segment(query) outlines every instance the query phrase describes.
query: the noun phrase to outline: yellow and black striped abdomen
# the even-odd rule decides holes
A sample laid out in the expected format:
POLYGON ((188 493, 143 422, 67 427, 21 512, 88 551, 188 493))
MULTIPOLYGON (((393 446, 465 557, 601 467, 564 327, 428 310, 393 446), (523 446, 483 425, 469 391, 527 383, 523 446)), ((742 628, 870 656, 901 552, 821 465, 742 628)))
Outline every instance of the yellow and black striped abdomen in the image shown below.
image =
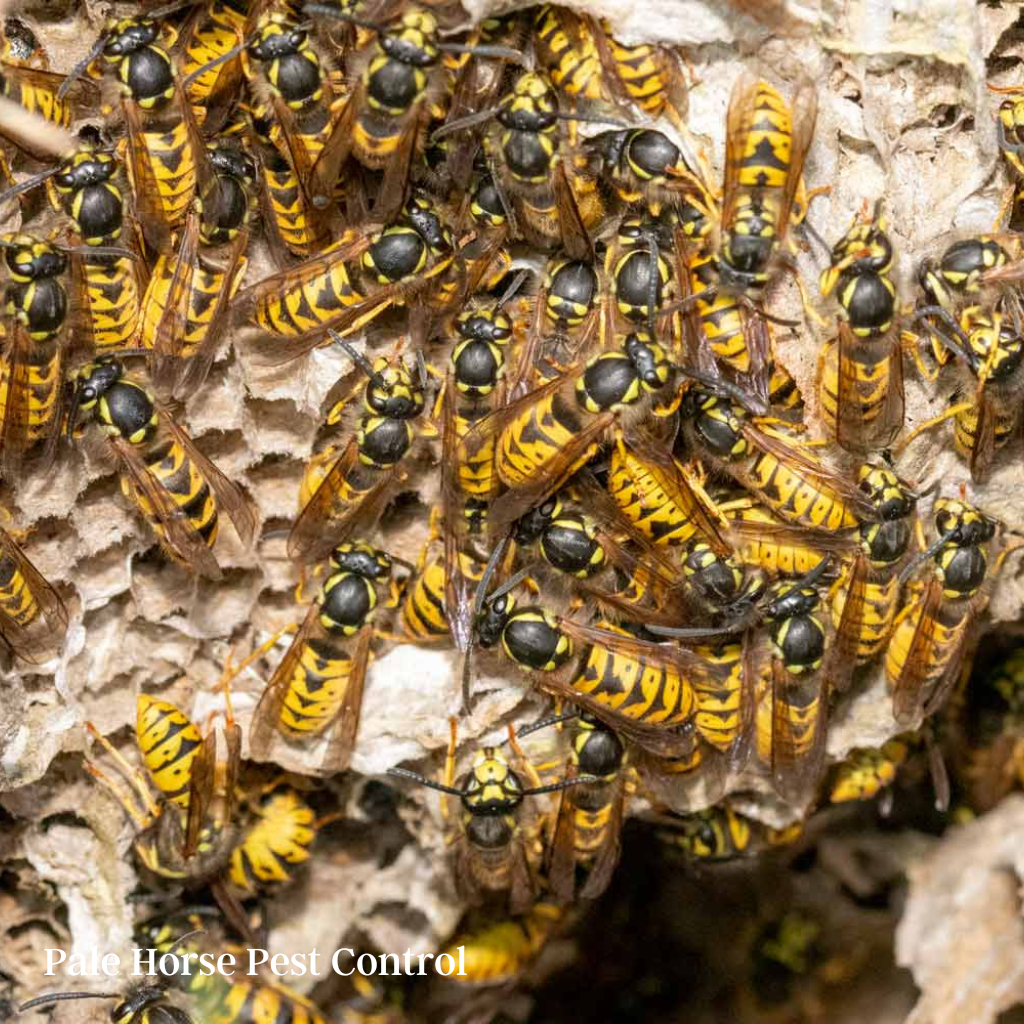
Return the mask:
POLYGON ((327 1023, 311 1004, 301 997, 280 986, 258 982, 237 973, 230 979, 218 973, 207 976, 195 970, 187 980, 187 992, 191 1001, 190 1008, 206 1024, 316 1024, 327 1023))
POLYGON ((405 636, 413 643, 431 643, 447 640, 449 636, 449 627, 445 606, 445 593, 446 579, 443 558, 439 556, 428 561, 421 572, 416 575, 402 603, 401 616, 405 636))
MULTIPOLYGON (((25 421, 21 426, 27 447, 36 444, 51 435, 63 378, 63 350, 58 340, 47 340, 33 344, 26 358, 27 378, 20 383, 26 388, 27 400, 24 406, 25 421)), ((7 414, 7 404, 11 378, 11 364, 0 355, 0 419, 7 414)))
POLYGON ((141 693, 137 700, 137 718, 136 733, 138 746, 145 766, 153 782, 166 799, 187 810, 190 800, 191 766, 204 741, 197 727, 179 708, 168 702, 141 693))
MULTIPOLYGON (((582 425, 579 414, 563 396, 560 391, 555 391, 529 406, 504 427, 497 439, 495 454, 495 465, 498 476, 509 487, 521 486, 535 478, 578 433, 582 425)), ((573 472, 587 461, 597 448, 597 444, 588 447, 573 466, 573 472)))
POLYGON ((745 531, 739 538, 736 551, 742 561, 747 565, 760 568, 773 577, 780 576, 794 577, 804 575, 816 567, 825 557, 821 551, 790 538, 776 536, 771 532, 778 526, 779 520, 763 509, 754 505, 735 511, 722 509, 730 519, 750 525, 750 532, 745 531), (766 531, 762 536, 756 533, 757 524, 764 524, 766 531))
POLYGON ((653 117, 659 116, 666 106, 669 86, 667 76, 669 72, 658 50, 649 44, 641 44, 634 46, 625 46, 608 35, 608 44, 621 82, 632 102, 653 117))
POLYGON ((693 650, 718 670, 714 674, 720 678, 694 679, 692 683, 695 694, 697 707, 694 722, 698 732, 705 741, 719 750, 728 751, 739 736, 743 721, 743 711, 741 704, 743 689, 742 673, 743 669, 742 649, 740 645, 728 645, 720 650, 710 647, 698 647, 693 650))
POLYGON ((0 612, 19 625, 25 627, 34 622, 40 616, 40 607, 36 597, 29 586, 16 560, 6 555, 0 555, 0 612))
POLYGON ((143 130, 140 143, 144 146, 156 186, 165 225, 173 227, 183 223, 196 190, 196 169, 186 123, 182 118, 167 131, 155 130, 143 130))
MULTIPOLYGON (((226 274, 201 260, 191 277, 192 287, 182 305, 187 301, 186 325, 179 356, 188 359, 206 338, 220 294, 227 286, 233 296, 244 273, 246 262, 243 256, 229 284, 226 274)), ((177 258, 160 255, 154 268, 142 305, 142 339, 145 347, 152 347, 161 318, 165 312, 177 263, 177 258)))
POLYGON ((742 141, 742 150, 738 170, 738 184, 741 188, 782 190, 786 187, 792 156, 792 116, 788 106, 776 90, 762 79, 758 84, 751 114, 742 141))
POLYGON ((117 257, 106 264, 91 262, 85 264, 86 291, 92 325, 93 340, 98 351, 123 349, 129 345, 137 330, 140 312, 140 299, 137 279, 132 260, 117 257))
MULTIPOLYGON (((577 676, 572 683, 573 689, 592 698, 603 706, 627 718, 651 724, 670 726, 684 723, 692 719, 696 706, 696 698, 691 683, 668 665, 649 664, 645 659, 629 656, 595 644, 587 650, 577 676)), ((606 624, 601 624, 602 628, 623 632, 606 624)))
POLYGON ((270 211, 283 244, 293 255, 310 256, 317 252, 323 238, 321 229, 309 214, 295 172, 286 164, 283 168, 275 169, 264 166, 262 170, 265 192, 270 211))
POLYGON ((193 105, 197 122, 201 125, 206 114, 203 104, 210 96, 219 77, 225 68, 223 64, 210 68, 206 66, 232 49, 245 32, 246 16, 220 0, 213 0, 207 7, 196 29, 188 36, 181 71, 183 79, 205 67, 186 87, 189 104, 193 105))
POLYGON ((452 980, 471 985, 495 985, 514 979, 541 950, 554 929, 565 915, 565 909, 553 903, 538 902, 524 915, 499 921, 473 933, 458 933, 449 946, 443 951, 458 961, 460 947, 463 947, 464 977, 452 975, 452 980))
MULTIPOLYGON (((786 742, 787 754, 798 760, 810 753, 819 740, 819 732, 824 726, 825 701, 819 681, 786 671, 785 675, 787 682, 777 695, 784 706, 783 713, 786 720, 786 742)), ((774 699, 770 662, 762 676, 756 716, 756 735, 759 756, 765 764, 772 764, 774 721, 774 699)))
POLYGON ((786 520, 811 528, 835 531, 855 528, 859 523, 841 497, 826 487, 824 483, 780 461, 773 453, 758 451, 744 472, 745 482, 766 505, 786 520))
MULTIPOLYGON (((876 342, 861 340, 852 347, 852 352, 844 353, 843 379, 856 381, 855 387, 844 391, 843 402, 856 401, 856 416, 865 424, 873 423, 887 406, 890 385, 891 347, 887 340, 876 342)), ((839 346, 834 340, 824 347, 822 354, 819 396, 822 417, 833 435, 837 430, 840 389, 839 376, 839 346)))
POLYGON ((284 277, 279 290, 259 300, 255 312, 255 322, 267 332, 286 337, 298 337, 328 322, 362 299, 362 295, 353 287, 348 266, 341 259, 311 274, 300 266, 293 274, 284 277))
POLYGON ((272 794, 260 807, 258 819, 246 834, 244 839, 232 852, 229 873, 231 883, 246 894, 254 894, 264 887, 290 881, 289 868, 307 861, 310 856, 310 847, 316 837, 316 815, 312 808, 291 791, 272 794))
POLYGON ((612 448, 608 480, 609 492, 624 514, 643 535, 656 545, 684 544, 696 534, 697 530, 692 518, 694 511, 689 495, 680 494, 679 488, 671 485, 661 468, 636 458, 630 451, 612 448))
MULTIPOLYGON (((144 458, 152 474, 162 485, 207 545, 212 548, 218 534, 218 512, 215 499, 205 478, 180 445, 169 441, 160 444, 144 458)), ((122 476, 122 489, 128 499, 134 500, 160 537, 164 537, 164 528, 155 516, 146 495, 136 492, 127 476, 122 476)))
MULTIPOLYGON (((495 443, 493 438, 487 437, 471 451, 467 450, 465 445, 460 443, 456 449, 459 456, 457 477, 459 489, 465 495, 485 502, 495 496, 500 486, 500 481, 495 470, 495 443)), ((468 410, 459 410, 455 415, 454 429, 459 439, 464 439, 472 428, 487 411, 486 407, 481 407, 478 415, 472 415, 468 410)))
MULTIPOLYGON (((954 440, 958 453, 965 458, 970 458, 974 451, 978 440, 979 406, 975 404, 968 409, 963 410, 954 417, 954 440)), ((1018 407, 1006 411, 990 409, 988 414, 994 416, 994 423, 992 429, 995 448, 1003 447, 1014 435, 1021 415, 1018 407)))
POLYGON ((28 112, 36 114, 52 124, 67 128, 71 122, 71 108, 66 102, 58 99, 55 93, 46 88, 24 81, 12 82, 11 77, 7 77, 8 86, 6 91, 9 98, 18 103, 28 112))
MULTIPOLYGON (((888 579, 867 581, 864 586, 863 605, 857 658, 859 662, 866 662, 879 654, 889 639, 899 608, 900 589, 896 572, 888 579)), ((834 584, 831 604, 833 625, 839 628, 848 593, 849 569, 834 584)))
POLYGON ((535 16, 535 53, 540 64, 546 69, 553 84, 570 96, 593 100, 602 99, 601 65, 596 46, 591 34, 574 13, 563 8, 544 4, 535 16), (566 25, 566 19, 571 19, 573 25, 566 25), (570 40, 569 31, 577 37, 570 40))
POLYGON ((750 354, 745 339, 743 316, 735 298, 725 291, 716 287, 717 277, 716 260, 712 257, 701 255, 689 261, 690 290, 694 297, 696 314, 700 329, 716 357, 738 373, 748 373, 750 369, 750 354))
POLYGON ((911 587, 906 603, 897 617, 886 652, 885 668, 888 681, 893 685, 899 680, 919 629, 929 628, 931 642, 926 646, 924 671, 920 673, 922 686, 925 690, 941 679, 951 661, 968 620, 969 602, 961 602, 962 607, 956 610, 949 609, 932 623, 924 623, 923 585, 919 583, 911 587))
POLYGON ((579 864, 587 866, 593 862, 607 842, 614 806, 612 785, 595 785, 584 787, 595 792, 592 798, 589 794, 586 798, 580 793, 574 794, 574 836, 576 859, 579 864), (585 801, 587 806, 579 806, 585 801))
POLYGON ((328 727, 335 719, 345 698, 351 675, 352 661, 343 644, 325 640, 310 640, 305 642, 281 709, 280 724, 285 734, 297 737, 317 735, 328 727))

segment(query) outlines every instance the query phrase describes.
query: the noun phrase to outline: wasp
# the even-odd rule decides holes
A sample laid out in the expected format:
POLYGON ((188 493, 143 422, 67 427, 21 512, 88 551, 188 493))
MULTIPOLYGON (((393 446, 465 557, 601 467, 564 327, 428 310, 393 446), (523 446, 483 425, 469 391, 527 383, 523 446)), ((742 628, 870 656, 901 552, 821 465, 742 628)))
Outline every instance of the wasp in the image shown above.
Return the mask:
MULTIPOLYGON (((734 602, 733 619, 716 628, 718 633, 749 631, 758 620, 767 625, 768 637, 763 653, 740 656, 742 678, 739 707, 740 722, 749 721, 752 713, 758 753, 763 763, 770 765, 775 788, 786 799, 796 803, 817 785, 824 767, 828 690, 835 656, 826 660, 826 648, 829 637, 817 583, 831 565, 826 559, 804 576, 792 581, 776 581, 759 594, 754 590, 742 601, 734 602)), ((649 631, 659 635, 679 637, 714 637, 716 629, 665 628, 654 624, 649 631)))
MULTIPOLYGON (((112 999, 117 1001, 112 1007, 109 1018, 112 1024, 199 1024, 200 1018, 193 1018, 189 1013, 172 1003, 168 996, 171 979, 159 975, 153 983, 140 983, 131 986, 121 993, 61 992, 38 996, 22 1004, 18 1012, 23 1013, 30 1009, 51 1006, 63 1001, 85 999, 112 999)), ((174 954, 184 947, 194 933, 190 932, 166 944, 166 954, 174 954)))
POLYGON ((514 370, 509 377, 508 394, 514 399, 564 373, 575 361, 588 355, 592 345, 599 340, 600 314, 602 306, 601 279, 593 262, 567 259, 564 255, 555 255, 548 259, 534 311, 534 318, 514 370))
MULTIPOLYGON (((676 212, 681 220, 695 215, 683 213, 691 207, 705 219, 710 218, 711 210, 706 206, 708 190, 697 173, 689 164, 680 148, 661 132, 651 128, 630 128, 604 131, 585 140, 583 161, 586 173, 596 176, 624 209, 637 209, 659 219, 665 206, 676 212)), ((690 234, 699 234, 701 229, 695 226, 690 228, 690 234)))
POLYGON ((108 72, 116 76, 121 92, 121 107, 127 127, 127 162, 137 211, 147 243, 157 252, 166 250, 173 230, 182 226, 196 193, 211 207, 217 202, 218 190, 175 63, 168 49, 178 40, 176 31, 152 18, 136 16, 109 20, 91 51, 72 72, 71 81, 87 71, 97 78, 108 72))
POLYGON ((819 358, 819 399, 824 421, 842 448, 859 455, 889 447, 903 426, 904 402, 902 351, 895 319, 898 293, 890 275, 894 251, 886 231, 887 223, 877 203, 869 220, 860 214, 832 250, 830 267, 823 272, 820 286, 823 296, 835 292, 841 312, 838 321, 838 338, 824 347, 819 358))
MULTIPOLYGON (((817 111, 817 97, 812 85, 805 81, 798 86, 790 108, 771 84, 744 74, 737 82, 730 97, 727 119, 726 169, 717 244, 689 246, 678 278, 688 291, 683 300, 690 305, 699 347, 708 346, 711 356, 743 385, 755 412, 763 413, 767 398, 765 377, 770 346, 764 312, 755 306, 771 278, 791 221, 794 201, 800 189, 802 168, 813 134, 817 111)), ((706 369, 703 356, 696 363, 706 369)))
POLYGON ((786 440, 773 430, 771 422, 750 416, 744 408, 697 386, 684 396, 682 412, 682 431, 688 450, 729 475, 759 501, 788 522, 814 530, 835 532, 851 530, 859 525, 861 520, 872 521, 877 513, 867 497, 848 481, 813 457, 797 439, 786 440))
POLYGON ((313 809, 293 790, 267 794, 255 810, 255 820, 232 851, 226 875, 234 889, 245 895, 254 895, 263 889, 288 882, 292 876, 291 869, 307 861, 320 824, 313 809))
MULTIPOLYGON (((79 111, 94 105, 95 91, 91 83, 72 82, 66 77, 34 65, 32 58, 24 59, 16 56, 5 39, 4 53, 0 59, 0 95, 49 123, 65 130, 79 115, 79 111)), ((33 138, 31 133, 6 126, 0 132, 3 138, 36 159, 52 160, 53 148, 33 138)))
POLYGON ((518 518, 560 487, 593 456, 609 431, 634 423, 649 409, 650 398, 665 389, 674 373, 663 349, 643 330, 619 338, 615 346, 589 359, 582 367, 531 392, 482 422, 481 430, 495 436, 495 472, 510 491, 491 518, 492 524, 500 525, 518 518))
POLYGON ((136 737, 146 774, 131 765, 91 723, 86 724, 92 738, 102 746, 126 781, 130 782, 141 798, 142 804, 92 760, 86 762, 86 770, 117 799, 137 827, 134 850, 140 863, 156 877, 196 887, 220 878, 241 835, 235 816, 236 789, 240 760, 241 733, 228 708, 223 727, 226 753, 221 759, 217 732, 212 728, 204 735, 175 704, 143 694, 137 701, 136 737))
POLYGON ((207 212, 200 200, 190 212, 181 231, 175 252, 159 254, 142 301, 141 316, 141 341, 153 350, 153 381, 157 390, 182 397, 193 393, 205 380, 228 321, 229 302, 239 287, 247 265, 245 254, 255 212, 255 164, 245 152, 232 144, 220 142, 208 146, 209 161, 215 172, 220 200, 214 210, 207 212))
POLYGON ((405 11, 394 28, 377 26, 360 20, 332 5, 313 3, 303 8, 307 13, 356 22, 377 32, 377 41, 345 104, 344 111, 314 172, 320 197, 332 196, 339 172, 351 155, 363 167, 384 172, 372 213, 379 219, 387 220, 401 208, 414 158, 424 149, 424 130, 429 119, 443 114, 439 102, 444 79, 441 57, 444 52, 469 52, 472 56, 520 59, 517 52, 504 47, 482 46, 469 47, 439 41, 437 19, 432 11, 416 8, 405 11))
POLYGON ((973 481, 983 484, 989 478, 996 451, 1007 444, 1018 430, 1021 421, 1020 406, 1024 390, 1024 340, 1013 316, 998 309, 986 311, 973 306, 962 314, 960 327, 963 343, 942 331, 944 342, 950 350, 961 356, 962 393, 970 395, 952 405, 941 414, 918 425, 901 443, 901 451, 923 432, 950 418, 954 419, 954 441, 958 453, 967 459, 973 481))
MULTIPOLYGON (((0 205, 44 183, 54 209, 63 211, 74 223, 76 234, 85 246, 102 251, 121 242, 126 223, 131 223, 127 193, 120 162, 114 154, 101 149, 90 141, 84 141, 64 161, 22 182, 0 196, 0 205)), ((70 292, 88 312, 88 325, 93 345, 101 351, 127 347, 134 338, 138 327, 140 306, 140 280, 136 262, 129 254, 104 256, 95 254, 83 260, 81 268, 71 266, 78 284, 70 292)))
POLYGON ((880 655, 888 643, 898 614, 901 589, 900 572, 908 564, 915 525, 916 495, 888 468, 865 463, 858 471, 859 487, 876 508, 876 521, 863 523, 857 531, 860 550, 849 560, 833 585, 830 595, 832 620, 835 628, 835 649, 841 656, 842 671, 833 673, 831 680, 834 690, 844 690, 853 668, 880 655))
POLYGON ((689 859, 703 863, 723 863, 794 843, 802 835, 802 822, 783 829, 773 829, 741 814, 726 800, 700 811, 671 819, 671 827, 658 830, 659 838, 682 851, 689 859))
POLYGON ((937 540, 903 569, 899 583, 907 583, 923 563, 930 563, 928 576, 909 582, 908 599, 896 617, 886 653, 885 671, 893 696, 893 712, 897 722, 906 723, 931 714, 944 703, 959 672, 972 625, 987 600, 986 587, 996 574, 1009 548, 992 563, 989 547, 997 532, 997 523, 975 508, 959 500, 938 499, 932 511, 937 540))
POLYGON ((552 895, 558 903, 572 902, 575 898, 596 899, 607 888, 619 859, 621 829, 626 791, 626 750, 617 734, 592 715, 575 710, 566 714, 543 720, 519 732, 520 737, 557 723, 572 720, 575 728, 570 743, 570 776, 587 775, 600 781, 567 789, 562 795, 547 866, 547 876, 552 895))
POLYGON ((520 73, 495 109, 456 121, 448 121, 434 136, 446 134, 493 117, 495 124, 484 134, 484 152, 508 213, 510 238, 520 239, 543 250, 562 249, 572 259, 593 259, 593 248, 588 229, 601 216, 600 203, 594 191, 593 203, 580 208, 563 152, 565 146, 559 122, 570 116, 559 112, 557 96, 548 78, 538 70, 520 73))
POLYGON ((281 361, 299 357, 325 341, 331 331, 342 337, 358 331, 391 307, 411 303, 427 303, 454 259, 451 234, 428 197, 417 193, 411 197, 398 220, 381 229, 350 233, 329 251, 272 276, 243 291, 236 300, 237 317, 243 323, 258 330, 273 360, 281 361))
POLYGON ((677 52, 667 47, 645 44, 628 47, 616 41, 607 30, 605 23, 561 6, 544 3, 534 14, 534 48, 538 62, 549 74, 553 83, 567 96, 589 105, 597 104, 634 105, 650 118, 667 115, 677 127, 683 127, 688 105, 687 87, 677 52))
MULTIPOLYGON (((167 979, 167 984, 172 984, 187 996, 197 1020, 220 1024, 247 1024, 255 1020, 287 1021, 291 1024, 326 1024, 326 1018, 314 1004, 280 983, 268 983, 237 971, 230 977, 217 971, 209 975, 193 969, 186 975, 179 974, 167 979)), ((163 955, 171 949, 175 932, 169 921, 144 923, 137 932, 137 941, 146 948, 153 948, 163 955)), ((244 948, 231 943, 190 940, 184 946, 184 951, 195 956, 205 952, 217 959, 222 952, 232 955, 238 964, 245 955, 244 948)), ((201 919, 197 914, 187 914, 188 923, 198 925, 201 919)))
POLYGON ((249 105, 250 122, 264 129, 268 146, 286 160, 295 176, 296 186, 301 191, 302 206, 306 217, 319 207, 322 218, 333 201, 333 185, 318 204, 313 184, 314 176, 341 117, 340 107, 343 97, 313 45, 306 25, 297 24, 285 13, 267 11, 260 15, 249 38, 239 47, 242 70, 255 101, 249 105))
POLYGON ((844 760, 831 770, 827 785, 828 800, 832 803, 871 800, 883 793, 880 809, 884 816, 892 804, 892 788, 898 772, 911 754, 911 742, 907 737, 899 736, 888 741, 878 748, 859 748, 849 752, 844 760))
MULTIPOLYGON (((379 358, 372 366, 361 356, 350 350, 359 370, 368 377, 363 396, 363 409, 354 435, 342 449, 329 446, 310 461, 303 483, 302 499, 304 503, 288 539, 288 551, 292 557, 304 559, 317 556, 350 536, 358 528, 369 529, 376 523, 394 492, 392 485, 402 477, 401 465, 411 461, 410 454, 419 434, 431 435, 431 428, 413 426, 425 407, 425 373, 415 377, 401 356, 394 360, 379 358)), ((328 425, 339 422, 348 398, 334 404, 327 417, 328 425)))
POLYGON ((757 748, 762 761, 771 766, 773 780, 779 794, 792 801, 815 789, 823 773, 827 722, 829 674, 822 672, 826 651, 827 633, 821 612, 821 597, 816 587, 806 580, 820 571, 820 567, 799 581, 776 583, 767 591, 764 618, 768 625, 772 653, 760 675, 756 725, 757 748))
POLYGON ((922 295, 912 319, 924 325, 923 340, 927 341, 935 366, 931 368, 923 362, 918 344, 923 338, 908 325, 903 332, 903 339, 912 345, 910 351, 920 372, 925 379, 933 381, 955 352, 955 342, 950 343, 950 333, 966 348, 960 317, 995 307, 999 301, 1011 305, 1002 312, 1019 317, 1020 295, 1018 286, 1024 267, 1016 241, 1009 237, 983 234, 954 240, 939 257, 929 256, 920 263, 917 276, 922 295))
POLYGON ((790 225, 793 203, 800 189, 802 169, 813 135, 817 112, 817 95, 810 81, 802 81, 796 90, 790 107, 771 84, 744 74, 737 82, 730 97, 727 119, 727 153, 721 220, 721 239, 717 249, 717 268, 722 288, 735 294, 758 295, 769 282, 771 269, 790 225))
POLYGON ((122 359, 106 354, 72 373, 73 393, 67 431, 69 438, 73 435, 80 413, 92 411, 119 463, 122 492, 151 525, 162 548, 171 559, 204 576, 216 579, 222 574, 212 549, 218 536, 221 512, 227 512, 244 547, 251 544, 258 520, 251 499, 196 448, 189 436, 141 383, 126 373, 122 359))
POLYGON ((459 650, 465 650, 472 627, 472 587, 480 578, 486 557, 479 549, 485 538, 488 509, 502 487, 495 468, 495 437, 482 433, 478 445, 467 440, 479 423, 502 405, 508 348, 517 330, 513 319, 503 308, 510 296, 508 291, 496 305, 480 305, 464 311, 456 320, 444 390, 439 396, 442 443, 441 479, 444 527, 444 585, 446 617, 453 638, 459 650))
POLYGON ((465 971, 464 975, 454 974, 450 978, 460 984, 480 986, 495 986, 507 984, 521 975, 545 947, 566 917, 566 909, 554 901, 541 898, 522 914, 503 918, 486 920, 475 927, 471 925, 460 931, 453 937, 443 952, 458 957, 461 948, 465 971))
POLYGON ((181 45, 182 63, 180 70, 184 78, 185 94, 197 123, 210 138, 222 128, 237 98, 242 79, 241 60, 236 56, 216 62, 231 52, 245 31, 248 15, 246 0, 207 0, 194 13, 187 24, 181 45))
POLYGON ((69 256, 64 248, 26 234, 0 235, 9 281, 4 290, 4 313, 9 326, 7 342, 0 364, 0 441, 5 475, 17 478, 23 459, 31 452, 38 453, 45 469, 55 454, 63 416, 63 385, 67 352, 70 347, 71 311, 67 278, 69 256))
POLYGON ((253 718, 250 736, 251 755, 258 760, 269 760, 275 734, 294 740, 330 734, 320 770, 329 775, 348 767, 357 734, 365 678, 381 599, 381 588, 391 580, 392 562, 387 554, 363 542, 339 544, 330 557, 330 573, 308 610, 288 650, 267 685, 253 718))
POLYGON ((966 686, 950 703, 951 719, 949 730, 955 743, 951 744, 953 765, 959 789, 963 791, 970 806, 976 813, 985 813, 996 805, 1011 789, 1024 783, 1024 648, 1017 647, 988 665, 975 665, 966 686))
MULTIPOLYGON (((581 775, 543 786, 525 756, 516 755, 532 785, 524 787, 518 772, 498 747, 486 746, 476 751, 471 768, 455 783, 457 730, 453 719, 443 781, 437 782, 408 769, 390 768, 389 775, 407 779, 457 798, 461 807, 461 840, 455 852, 456 882, 461 897, 472 905, 502 897, 513 913, 526 911, 536 899, 538 888, 536 877, 533 826, 522 821, 521 806, 525 798, 539 796, 598 781, 594 777, 581 775)), ((514 740, 516 734, 510 729, 510 738, 514 740)), ((445 819, 450 814, 445 804, 445 819)))
MULTIPOLYGON (((669 757, 692 752, 689 737, 697 704, 693 679, 707 676, 715 670, 704 659, 686 649, 641 638, 628 629, 600 619, 592 626, 568 616, 556 614, 541 605, 518 606, 514 592, 524 575, 522 571, 501 584, 482 601, 476 623, 476 644, 485 650, 498 647, 509 660, 527 673, 542 689, 587 711, 618 733, 655 755, 669 757)), ((486 594, 486 580, 480 584, 486 594)))
POLYGON ((68 623, 68 613, 61 596, 32 563, 11 534, 0 528, 0 643, 19 659, 34 664, 57 649, 62 642, 68 623))

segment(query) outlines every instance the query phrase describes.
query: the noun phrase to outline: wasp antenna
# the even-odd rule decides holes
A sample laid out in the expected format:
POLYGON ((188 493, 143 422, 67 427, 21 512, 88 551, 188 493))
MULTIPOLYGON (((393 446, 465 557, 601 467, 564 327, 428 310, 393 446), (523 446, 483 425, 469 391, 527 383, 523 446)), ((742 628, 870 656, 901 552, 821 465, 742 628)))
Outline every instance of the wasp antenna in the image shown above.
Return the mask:
POLYGON ((494 590, 488 597, 489 600, 494 600, 508 593, 521 583, 529 575, 529 567, 524 567, 494 590))
POLYGON ((386 388, 386 381, 373 367, 365 355, 354 349, 350 343, 339 335, 334 330, 329 328, 328 332, 331 338, 343 348, 353 362, 370 380, 377 387, 386 388))
POLYGON ((186 941, 195 936, 204 934, 203 929, 194 929, 180 936, 171 946, 166 952, 173 955, 186 941))
POLYGON ((397 768, 389 768, 386 774, 395 777, 408 779, 426 787, 458 797, 464 796, 463 790, 437 782, 409 769, 397 768))
POLYGON ((524 282, 530 274, 529 269, 520 269, 498 301, 497 306, 499 309, 512 299, 519 290, 524 282))
POLYGON ((489 597, 487 589, 496 570, 498 563, 503 555, 508 541, 507 535, 496 545, 489 558, 476 590, 474 605, 474 620, 479 617, 485 603, 489 597))
POLYGON ((501 108, 495 107, 483 111, 479 111, 473 114, 444 123, 432 133, 429 140, 430 144, 434 144, 441 139, 455 132, 472 128, 493 118, 501 108))
POLYGON ((955 527, 944 534, 924 551, 921 552, 911 560, 898 576, 897 581, 900 587, 904 586, 920 566, 931 558, 946 545, 954 541, 959 531, 959 527, 955 527))
POLYGON ((480 57, 490 57, 509 60, 519 64, 526 64, 525 55, 518 51, 504 46, 475 46, 464 44, 446 42, 437 44, 437 48, 444 52, 471 54, 480 57))
POLYGON ((329 4, 311 3, 302 7, 303 13, 316 16, 323 16, 335 20, 343 21, 371 31, 380 32, 384 31, 384 27, 377 23, 362 19, 329 4))
POLYGON ((543 718, 519 730, 517 735, 521 738, 554 725, 579 717, 580 713, 578 709, 574 709, 568 712, 543 718))
POLYGON ((63 100, 77 80, 84 74, 86 70, 102 53, 107 41, 105 34, 101 33, 87 54, 74 67, 58 88, 56 96, 58 100, 63 100))
POLYGON ((29 1009, 52 1004, 58 1002, 77 999, 111 999, 120 997, 120 993, 96 993, 74 992, 60 992, 36 997, 22 1004, 19 1008, 19 1012, 24 1012, 29 1009))
POLYGON ((60 169, 60 164, 48 170, 35 174, 0 194, 0 206, 31 190, 57 174, 60 169))
POLYGON ((559 782, 543 786, 522 790, 522 796, 532 796, 545 794, 560 791, 575 786, 583 784, 593 784, 602 781, 596 776, 587 774, 565 779, 559 782))

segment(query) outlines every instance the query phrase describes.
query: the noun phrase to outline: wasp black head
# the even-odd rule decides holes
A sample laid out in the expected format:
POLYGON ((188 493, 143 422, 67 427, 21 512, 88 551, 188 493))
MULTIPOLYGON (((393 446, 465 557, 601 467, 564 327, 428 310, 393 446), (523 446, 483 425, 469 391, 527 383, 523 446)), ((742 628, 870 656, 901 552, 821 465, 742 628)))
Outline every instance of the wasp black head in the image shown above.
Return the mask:
POLYGON ((390 576, 392 569, 392 561, 388 554, 365 543, 345 543, 336 547, 331 556, 331 561, 339 570, 354 573, 372 580, 383 580, 390 576))
POLYGON ((159 35, 159 29, 156 22, 147 18, 127 18, 116 22, 107 30, 103 54, 108 57, 121 58, 144 49, 155 42, 159 35))

